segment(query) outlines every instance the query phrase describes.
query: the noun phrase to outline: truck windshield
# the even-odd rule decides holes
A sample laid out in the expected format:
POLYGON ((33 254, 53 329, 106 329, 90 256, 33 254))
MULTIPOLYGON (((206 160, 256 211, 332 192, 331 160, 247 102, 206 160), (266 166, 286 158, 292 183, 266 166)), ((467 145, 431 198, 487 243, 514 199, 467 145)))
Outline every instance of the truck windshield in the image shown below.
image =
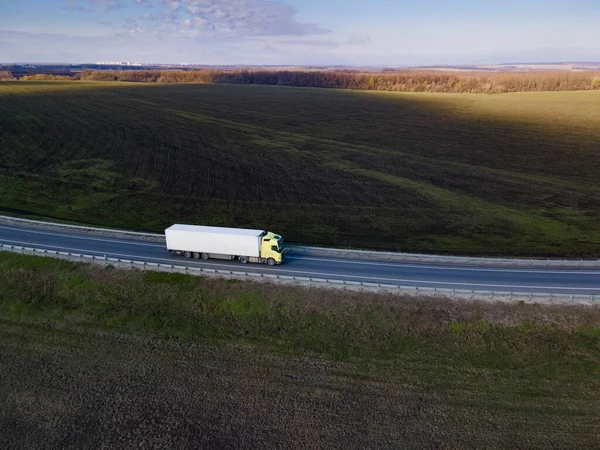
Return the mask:
POLYGON ((284 240, 283 238, 279 238, 278 243, 279 250, 282 251, 285 249, 285 245, 284 240))

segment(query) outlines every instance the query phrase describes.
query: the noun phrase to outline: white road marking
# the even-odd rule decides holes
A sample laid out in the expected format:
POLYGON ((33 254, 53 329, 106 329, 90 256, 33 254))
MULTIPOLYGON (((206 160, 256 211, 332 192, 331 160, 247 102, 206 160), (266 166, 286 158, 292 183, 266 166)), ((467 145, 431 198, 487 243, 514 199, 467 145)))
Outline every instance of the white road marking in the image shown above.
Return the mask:
MULTIPOLYGON (((436 285, 469 286, 495 288, 528 289, 553 289, 573 291, 584 291, 597 290, 600 294, 600 287, 590 287, 586 288, 574 287, 547 286, 525 285, 503 285, 472 283, 445 282, 422 280, 399 279, 365 276, 311 272, 297 270, 275 269, 265 267, 262 268, 272 272, 276 272, 313 275, 317 278, 328 277, 339 277, 366 280, 393 281, 399 283, 432 284, 436 285)), ((99 253, 105 256, 111 257, 136 258, 141 258, 147 260, 161 261, 170 263, 173 265, 182 265, 173 260, 150 257, 144 257, 137 255, 129 255, 113 253, 110 252, 106 253, 82 249, 75 249, 49 245, 44 246, 55 249, 84 253, 99 253)), ((40 244, 27 243, 18 241, 0 240, 0 243, 7 242, 18 244, 18 246, 32 246, 40 244)), ((231 270, 232 265, 217 264, 207 263, 212 267, 226 267, 231 270)))

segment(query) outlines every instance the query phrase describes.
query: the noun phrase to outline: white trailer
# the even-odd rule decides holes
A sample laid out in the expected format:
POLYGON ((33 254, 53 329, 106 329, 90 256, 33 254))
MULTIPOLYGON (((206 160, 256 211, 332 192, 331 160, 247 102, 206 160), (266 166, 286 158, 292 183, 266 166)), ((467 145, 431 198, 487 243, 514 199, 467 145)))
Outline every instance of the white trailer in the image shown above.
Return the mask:
POLYGON ((283 262, 284 254, 284 248, 283 239, 279 236, 264 230, 242 229, 192 225, 175 224, 165 230, 167 250, 182 254, 187 258, 204 259, 214 258, 231 260, 236 259, 243 263, 251 262, 266 263, 273 265, 283 262))

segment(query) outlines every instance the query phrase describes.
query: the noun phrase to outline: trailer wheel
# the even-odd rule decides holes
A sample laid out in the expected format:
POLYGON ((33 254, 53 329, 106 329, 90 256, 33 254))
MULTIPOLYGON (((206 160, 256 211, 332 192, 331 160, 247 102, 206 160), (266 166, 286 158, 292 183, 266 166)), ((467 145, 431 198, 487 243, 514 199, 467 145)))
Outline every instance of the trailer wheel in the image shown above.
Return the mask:
POLYGON ((247 264, 248 262, 249 261, 247 256, 241 256, 240 255, 239 260, 242 264, 247 264))
POLYGON ((193 258, 196 259, 200 259, 201 256, 200 253, 196 252, 193 253, 193 258))
POLYGON ((204 260, 208 260, 209 258, 209 254, 205 253, 202 253, 201 258, 204 260))
POLYGON ((192 253, 188 251, 184 252, 184 257, 186 258, 190 258, 192 257, 192 253))
POLYGON ((267 264, 270 266, 274 266, 276 263, 274 259, 273 258, 269 258, 267 261, 267 264))

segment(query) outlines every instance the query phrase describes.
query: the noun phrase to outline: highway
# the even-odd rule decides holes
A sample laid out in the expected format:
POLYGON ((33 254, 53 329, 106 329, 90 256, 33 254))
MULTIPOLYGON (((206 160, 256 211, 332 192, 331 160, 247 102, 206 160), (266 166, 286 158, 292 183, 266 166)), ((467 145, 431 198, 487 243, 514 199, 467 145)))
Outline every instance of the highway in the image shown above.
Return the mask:
POLYGON ((211 260, 207 261, 189 259, 167 252, 165 246, 159 243, 143 242, 121 238, 86 235, 82 233, 28 228, 20 225, 0 225, 0 244, 76 253, 156 263, 172 264, 260 273, 270 273, 290 276, 324 278, 375 283, 450 289, 470 289, 492 291, 600 295, 600 270, 529 269, 523 268, 497 268, 470 266, 365 261, 302 256, 289 256, 284 264, 273 267, 251 264, 243 265, 236 261, 211 260))

